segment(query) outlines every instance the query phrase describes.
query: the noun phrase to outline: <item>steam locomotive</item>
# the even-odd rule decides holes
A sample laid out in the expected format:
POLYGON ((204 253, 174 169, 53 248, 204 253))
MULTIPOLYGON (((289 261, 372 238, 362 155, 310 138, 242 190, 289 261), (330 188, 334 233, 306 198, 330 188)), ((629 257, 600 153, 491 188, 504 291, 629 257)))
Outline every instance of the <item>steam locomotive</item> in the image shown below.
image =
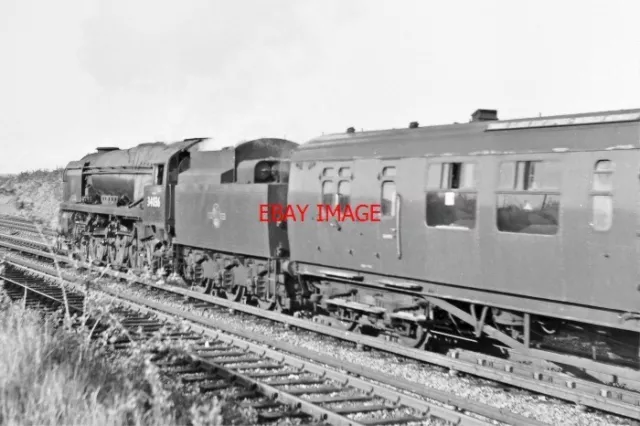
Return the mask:
POLYGON ((517 350, 530 351, 550 336, 579 333, 592 346, 604 335, 608 342, 605 358, 625 359, 637 366, 640 344, 639 222, 640 218, 639 153, 640 109, 499 121, 495 110, 477 110, 469 123, 420 127, 416 122, 403 129, 346 133, 323 136, 301 145, 282 139, 258 139, 216 151, 197 151, 204 137, 172 143, 143 144, 131 149, 104 148, 68 165, 64 173, 64 198, 60 211, 62 246, 76 257, 117 268, 158 272, 212 295, 303 316, 346 330, 369 332, 411 348, 448 339, 473 342, 487 338, 517 350), (259 221, 261 205, 317 206, 352 206, 363 204, 380 206, 376 221, 319 220, 311 209, 307 220, 259 221))

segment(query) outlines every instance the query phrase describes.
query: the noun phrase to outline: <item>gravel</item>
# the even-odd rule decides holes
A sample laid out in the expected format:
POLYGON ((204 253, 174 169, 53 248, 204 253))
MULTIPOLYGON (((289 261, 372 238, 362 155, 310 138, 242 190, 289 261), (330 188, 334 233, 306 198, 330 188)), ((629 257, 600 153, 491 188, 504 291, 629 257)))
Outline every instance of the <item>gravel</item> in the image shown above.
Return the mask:
POLYGON ((231 314, 225 309, 214 309, 192 308, 180 302, 173 296, 159 294, 137 286, 103 280, 110 288, 126 292, 190 312, 226 325, 236 330, 254 332, 272 340, 284 342, 358 365, 365 365, 371 369, 442 391, 449 392, 461 397, 516 413, 552 425, 637 425, 637 422, 611 415, 586 411, 575 405, 552 398, 505 386, 492 382, 465 375, 450 376, 447 370, 390 354, 372 350, 363 351, 355 349, 353 345, 327 336, 302 330, 286 330, 283 324, 264 319, 242 314, 231 314))

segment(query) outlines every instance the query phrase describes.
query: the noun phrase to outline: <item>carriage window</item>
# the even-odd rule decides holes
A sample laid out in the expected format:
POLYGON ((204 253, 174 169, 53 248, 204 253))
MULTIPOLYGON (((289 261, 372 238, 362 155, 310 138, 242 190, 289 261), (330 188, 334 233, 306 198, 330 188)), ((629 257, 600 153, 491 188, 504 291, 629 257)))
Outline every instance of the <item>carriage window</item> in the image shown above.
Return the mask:
POLYGON ((471 163, 467 163, 461 166, 461 175, 459 179, 459 189, 470 189, 475 187, 475 164, 471 163))
POLYGON ((560 164, 556 162, 540 161, 518 161, 516 164, 516 173, 515 190, 532 190, 534 191, 544 189, 558 189, 560 185, 561 171, 560 164))
POLYGON ((428 186, 433 188, 448 189, 470 189, 475 187, 475 164, 471 163, 443 163, 441 164, 433 164, 429 166, 427 180, 428 186))
POLYGON ((518 161, 500 163, 498 189, 502 191, 496 195, 497 227, 499 231, 506 232, 546 235, 556 235, 559 227, 560 197, 558 191, 560 187, 562 169, 560 162, 540 161, 518 161))
POLYGON ((382 171, 382 176, 387 177, 395 177, 396 175, 396 168, 394 167, 384 167, 382 171))
POLYGON ((383 217, 395 217, 396 213, 396 186, 395 182, 391 181, 386 181, 382 183, 381 192, 381 213, 383 217))
POLYGON ((322 205, 329 205, 333 206, 335 203, 335 185, 333 181, 324 181, 322 185, 322 205))
POLYGON ((601 160, 596 163, 594 173, 592 189, 594 191, 613 191, 613 182, 612 178, 613 174, 613 163, 608 160, 601 160))
POLYGON ((335 175, 335 171, 333 168, 329 167, 325 168, 324 167, 322 174, 323 177, 331 177, 335 175))
POLYGON ((596 231, 607 231, 611 228, 613 219, 613 181, 614 163, 608 160, 600 160, 595 165, 592 186, 592 217, 591 226, 596 231))
POLYGON ((475 163, 443 163, 430 165, 427 176, 427 187, 437 189, 428 191, 426 195, 426 224, 431 227, 442 227, 464 229, 471 229, 475 228, 477 198, 475 180, 475 163))
POLYGON ((545 235, 553 235, 557 233, 559 225, 559 213, 560 199, 559 195, 551 194, 541 194, 509 193, 509 194, 497 194, 497 226, 499 231, 506 232, 545 235))
POLYGON ((351 169, 348 167, 343 167, 339 169, 339 176, 342 178, 350 178, 351 176, 351 169))
POLYGON ((612 225, 613 213, 613 206, 612 197, 608 195, 598 195, 592 197, 592 209, 593 213, 592 220, 592 226, 595 231, 606 231, 610 229, 612 225))
POLYGON ((345 207, 350 204, 351 186, 351 181, 340 181, 338 187, 338 202, 343 212, 345 207))

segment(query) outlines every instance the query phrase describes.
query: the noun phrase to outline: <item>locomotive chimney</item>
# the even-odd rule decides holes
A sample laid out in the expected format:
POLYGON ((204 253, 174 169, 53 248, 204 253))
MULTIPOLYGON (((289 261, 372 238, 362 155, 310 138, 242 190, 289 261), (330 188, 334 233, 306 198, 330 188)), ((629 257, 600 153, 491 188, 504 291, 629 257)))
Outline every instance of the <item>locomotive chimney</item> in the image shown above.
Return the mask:
POLYGON ((472 114, 472 118, 471 122, 491 121, 495 121, 498 120, 497 114, 497 110, 479 109, 472 114))

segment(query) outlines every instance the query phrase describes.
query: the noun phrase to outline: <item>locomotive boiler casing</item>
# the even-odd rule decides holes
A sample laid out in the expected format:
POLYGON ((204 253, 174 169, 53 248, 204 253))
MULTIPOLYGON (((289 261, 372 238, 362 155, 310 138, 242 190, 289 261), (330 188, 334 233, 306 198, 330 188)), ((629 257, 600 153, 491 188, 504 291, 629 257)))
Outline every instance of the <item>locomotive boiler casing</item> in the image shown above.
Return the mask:
POLYGON ((145 186, 154 184, 153 165, 168 160, 167 145, 162 143, 147 143, 128 150, 110 150, 92 158, 89 166, 85 170, 87 181, 99 195, 107 195, 119 197, 126 197, 133 202, 143 197, 145 186))

